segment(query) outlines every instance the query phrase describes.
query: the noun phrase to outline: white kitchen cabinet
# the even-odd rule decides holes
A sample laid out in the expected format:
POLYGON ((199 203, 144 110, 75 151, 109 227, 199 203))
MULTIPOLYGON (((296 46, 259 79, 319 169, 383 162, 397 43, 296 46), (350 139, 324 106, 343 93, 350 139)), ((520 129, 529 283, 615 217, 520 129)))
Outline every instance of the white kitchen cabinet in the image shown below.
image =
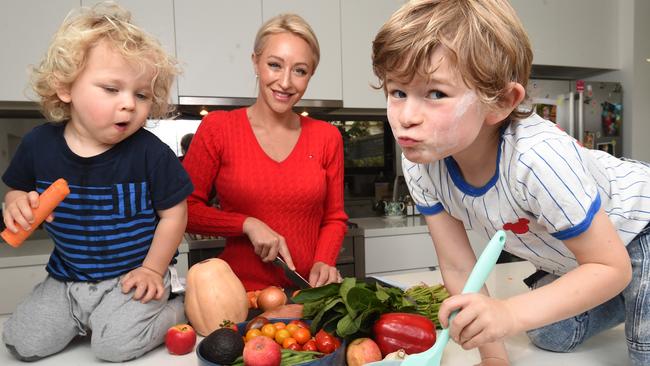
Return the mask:
POLYGON ((177 55, 185 71, 178 81, 179 97, 186 97, 215 97, 254 98, 257 94, 255 77, 251 57, 255 35, 262 22, 262 5, 261 0, 236 1, 228 0, 183 0, 174 2, 175 10, 176 42, 177 55))
POLYGON ((52 36, 70 10, 80 6, 80 0, 52 0, 48 1, 34 0, 23 0, 19 1, 1 0, 0 5, 0 46, 3 50, 0 59, 0 79, 2 83, 0 90, 0 101, 21 102, 34 101, 36 100, 29 84, 29 65, 37 65, 46 51, 52 36))
POLYGON ((432 269, 438 265, 437 258, 430 235, 427 233, 414 233, 410 234, 369 237, 365 237, 365 266, 366 276, 407 271, 432 269))
MULTIPOLYGON (((171 55, 176 55, 174 24, 174 0, 117 0, 116 2, 122 6, 130 12, 133 18, 134 23, 155 37, 171 55)), ((175 82, 172 88, 171 99, 171 103, 178 104, 177 86, 175 82)), ((98 0, 82 0, 82 6, 91 6, 102 1, 98 0)))
MULTIPOLYGON (((4 316, 13 312, 16 307, 33 289, 36 285, 44 280, 47 275, 45 268, 53 248, 53 241, 49 239, 27 240, 20 247, 15 248, 5 244, 0 244, 0 287, 0 316, 4 316)), ((188 269, 188 257, 189 247, 184 240, 179 247, 176 268, 180 277, 185 277, 188 269)))
POLYGON ((373 72, 371 59, 372 43, 379 29, 398 8, 404 4, 405 0, 355 0, 355 1, 341 1, 342 56, 343 104, 345 108, 386 108, 386 99, 382 90, 373 89, 372 85, 378 85, 378 81, 373 72))
POLYGON ((263 22, 278 14, 289 12, 298 14, 306 20, 314 31, 318 39, 320 47, 320 62, 315 74, 312 78, 303 99, 330 100, 342 100, 341 55, 341 17, 340 0, 262 0, 262 6, 263 22))
POLYGON ((619 56, 618 38, 619 26, 618 21, 619 1, 605 0, 511 0, 511 4, 519 16, 528 34, 532 44, 534 55, 533 65, 542 65, 617 69, 621 67, 619 56))

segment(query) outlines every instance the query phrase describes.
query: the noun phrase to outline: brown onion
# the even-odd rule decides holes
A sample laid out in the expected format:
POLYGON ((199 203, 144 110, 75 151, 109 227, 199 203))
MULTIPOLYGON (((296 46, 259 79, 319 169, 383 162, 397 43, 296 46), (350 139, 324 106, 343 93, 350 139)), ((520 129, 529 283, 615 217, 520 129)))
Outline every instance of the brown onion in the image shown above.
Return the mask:
POLYGON ((257 303, 259 307, 262 311, 267 311, 278 307, 286 304, 287 300, 287 296, 282 289, 274 286, 270 286, 262 290, 259 294, 257 299, 257 303))

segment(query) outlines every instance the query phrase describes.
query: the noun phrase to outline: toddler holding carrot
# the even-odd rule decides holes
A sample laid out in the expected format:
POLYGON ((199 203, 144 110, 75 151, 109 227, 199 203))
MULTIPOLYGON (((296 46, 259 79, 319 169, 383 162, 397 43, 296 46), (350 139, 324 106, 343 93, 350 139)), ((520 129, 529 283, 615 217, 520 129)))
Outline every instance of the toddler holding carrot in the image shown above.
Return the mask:
POLYGON ((178 72, 177 63, 154 38, 132 23, 128 11, 112 3, 101 3, 91 9, 83 8, 67 17, 55 35, 46 55, 32 75, 33 88, 39 96, 44 113, 52 122, 39 126, 25 136, 2 179, 11 188, 5 197, 4 223, 9 230, 16 232, 19 226, 28 229, 33 222, 39 194, 57 178, 63 178, 69 183, 70 193, 47 220, 45 226, 55 245, 46 268, 48 275, 17 308, 4 325, 3 340, 10 352, 20 360, 31 361, 61 352, 75 336, 90 334, 92 351, 101 360, 117 362, 134 359, 163 343, 167 328, 185 321, 182 298, 170 298, 170 281, 175 272, 172 267, 187 221, 186 197, 193 191, 192 184, 174 153, 152 134, 142 128, 148 117, 163 118, 172 110, 168 102, 171 85, 178 72))
POLYGON ((442 304, 438 317, 446 328, 451 311, 460 310, 451 323, 450 336, 465 349, 479 347, 482 365, 509 365, 502 339, 526 330, 534 345, 555 352, 571 352, 591 336, 624 322, 629 356, 633 365, 650 365, 650 300, 648 272, 650 261, 650 168, 642 163, 618 159, 602 151, 589 150, 548 121, 519 105, 525 98, 533 54, 525 30, 507 0, 415 0, 403 5, 378 32, 373 44, 373 67, 387 95, 387 114, 394 135, 403 151, 403 171, 411 194, 429 226, 445 285, 453 295, 442 304), (533 263, 539 270, 529 281, 532 291, 502 300, 490 298, 486 294, 459 294, 476 260, 466 233, 467 228, 483 234, 486 239, 502 228, 507 234, 505 250, 533 263))

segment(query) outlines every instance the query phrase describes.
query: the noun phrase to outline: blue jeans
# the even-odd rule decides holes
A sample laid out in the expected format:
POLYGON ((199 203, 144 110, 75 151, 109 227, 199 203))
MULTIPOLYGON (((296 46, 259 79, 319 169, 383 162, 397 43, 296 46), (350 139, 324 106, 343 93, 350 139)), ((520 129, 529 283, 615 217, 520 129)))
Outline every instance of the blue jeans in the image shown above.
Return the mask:
MULTIPOLYGON (((619 295, 600 305, 577 316, 526 332, 533 344, 542 349, 557 352, 570 352, 590 337, 600 332, 625 322, 625 331, 629 356, 633 366, 646 366, 650 364, 650 226, 644 229, 627 247, 628 252, 631 259, 633 274, 631 282, 619 295)), ((556 275, 548 274, 535 283, 532 287, 537 288, 547 284, 558 278, 556 275)))

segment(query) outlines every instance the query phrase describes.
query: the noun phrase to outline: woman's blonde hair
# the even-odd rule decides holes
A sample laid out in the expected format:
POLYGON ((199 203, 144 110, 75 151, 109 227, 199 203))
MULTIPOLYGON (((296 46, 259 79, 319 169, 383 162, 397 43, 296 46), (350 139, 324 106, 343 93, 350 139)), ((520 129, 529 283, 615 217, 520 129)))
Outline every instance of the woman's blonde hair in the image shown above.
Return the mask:
POLYGON ((70 105, 60 100, 56 90, 69 89, 86 65, 89 50, 101 42, 105 42, 114 50, 120 53, 126 60, 144 70, 154 70, 154 76, 151 87, 153 95, 150 116, 154 118, 167 118, 173 111, 173 105, 169 104, 170 91, 173 81, 180 71, 176 59, 167 53, 155 38, 131 22, 131 13, 111 1, 107 1, 90 8, 83 7, 69 14, 54 36, 46 54, 38 66, 32 68, 31 85, 40 98, 41 107, 45 116, 52 121, 62 121, 70 118, 70 105))
POLYGON ((309 45, 313 55, 313 67, 312 74, 314 73, 319 63, 320 57, 320 49, 318 40, 312 28, 303 18, 296 14, 288 13, 280 14, 266 21, 258 31, 255 39, 253 51, 255 56, 260 56, 264 49, 269 36, 280 33, 291 33, 301 38, 309 45))
MULTIPOLYGON (((498 106, 510 82, 517 82, 526 87, 529 77, 533 55, 528 37, 514 10, 506 0, 413 0, 403 6, 391 16, 378 32, 373 43, 372 58, 374 72, 381 82, 378 88, 385 88, 387 75, 401 82, 410 82, 416 75, 427 79, 437 66, 432 59, 433 52, 439 47, 443 47, 450 60, 450 65, 458 71, 461 78, 468 87, 475 90, 481 101, 488 106, 498 106)), ((532 112, 515 109, 509 116, 515 120, 529 116, 532 112)))

